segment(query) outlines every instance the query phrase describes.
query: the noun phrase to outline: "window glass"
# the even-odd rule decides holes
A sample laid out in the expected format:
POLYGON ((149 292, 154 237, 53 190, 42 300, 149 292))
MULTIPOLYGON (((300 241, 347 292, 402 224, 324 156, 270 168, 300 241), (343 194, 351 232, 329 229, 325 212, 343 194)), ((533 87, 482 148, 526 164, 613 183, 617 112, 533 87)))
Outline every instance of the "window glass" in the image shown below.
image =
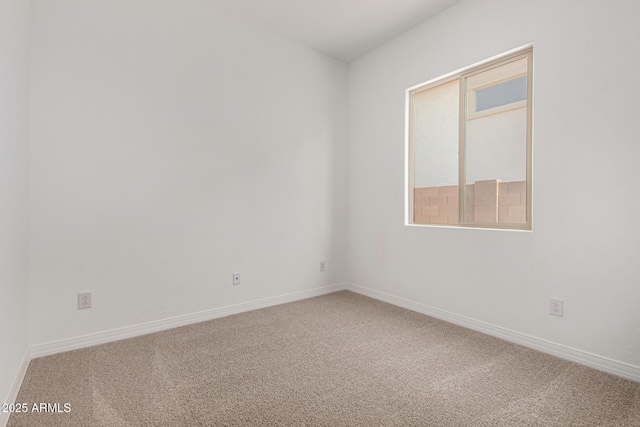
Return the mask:
POLYGON ((408 142, 409 222, 416 224, 452 225, 497 228, 512 228, 531 229, 531 91, 532 49, 529 48, 430 82, 407 91, 409 99, 408 142))
MULTIPOLYGON (((517 108, 497 110, 492 115, 466 116, 464 141, 465 149, 465 222, 490 224, 497 223, 521 224, 526 222, 525 204, 526 200, 525 188, 527 173, 527 114, 526 101, 517 108)), ((468 93, 475 91, 476 106, 480 97, 484 99, 483 105, 491 108, 526 100, 527 74, 527 57, 473 75, 465 79, 468 93), (504 80, 514 74, 518 75, 525 74, 514 79, 504 80), (479 81, 485 88, 475 90, 479 81)))
POLYGON ((476 106, 475 111, 478 112, 519 101, 526 100, 527 86, 526 75, 518 78, 513 79, 484 88, 476 91, 476 106))
POLYGON ((425 224, 458 224, 458 149, 459 127, 459 81, 455 80, 417 93, 413 97, 413 127, 414 197, 414 222, 425 224))

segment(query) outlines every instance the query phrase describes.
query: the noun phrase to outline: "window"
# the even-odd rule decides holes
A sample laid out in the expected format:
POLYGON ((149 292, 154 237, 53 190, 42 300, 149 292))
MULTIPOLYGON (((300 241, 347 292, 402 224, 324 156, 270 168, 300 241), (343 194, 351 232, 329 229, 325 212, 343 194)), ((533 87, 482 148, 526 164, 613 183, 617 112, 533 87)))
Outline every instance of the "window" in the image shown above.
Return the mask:
POLYGON ((408 104, 408 221, 412 224, 446 225, 494 228, 531 229, 532 71, 533 48, 527 48, 407 90, 408 104))

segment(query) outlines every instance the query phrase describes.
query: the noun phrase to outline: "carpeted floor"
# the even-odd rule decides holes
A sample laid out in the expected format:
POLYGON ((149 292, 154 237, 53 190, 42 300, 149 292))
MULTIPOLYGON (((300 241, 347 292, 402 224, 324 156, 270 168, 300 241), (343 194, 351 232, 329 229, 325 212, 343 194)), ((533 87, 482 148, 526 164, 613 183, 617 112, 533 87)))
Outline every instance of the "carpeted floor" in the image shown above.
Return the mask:
POLYGON ((71 412, 12 414, 8 426, 317 426, 640 426, 640 385, 385 303, 345 291, 112 343, 32 360, 16 402, 21 403, 58 403, 63 412, 65 403, 70 404, 71 412))

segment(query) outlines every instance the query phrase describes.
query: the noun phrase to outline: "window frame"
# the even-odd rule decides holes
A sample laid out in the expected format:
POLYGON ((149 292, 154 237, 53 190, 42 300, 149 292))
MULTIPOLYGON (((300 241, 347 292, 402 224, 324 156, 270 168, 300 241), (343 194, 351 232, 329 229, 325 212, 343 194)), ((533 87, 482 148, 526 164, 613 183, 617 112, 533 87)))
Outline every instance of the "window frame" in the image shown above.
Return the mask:
MULTIPOLYGON (((501 230, 532 230, 532 150, 533 128, 533 45, 528 45, 502 54, 407 89, 406 94, 406 122, 405 191, 406 208, 405 225, 440 227, 471 228, 481 228, 501 230), (466 221, 466 205, 465 200, 466 194, 465 163, 466 121, 519 108, 526 108, 526 190, 525 223, 474 222, 466 221), (427 224, 415 223, 414 184, 414 155, 413 128, 414 104, 413 99, 415 95, 438 86, 455 81, 459 81, 458 154, 458 224, 427 224), (526 100, 502 105, 478 112, 469 114, 469 100, 467 96, 466 78, 496 68, 527 57, 527 95, 526 100)), ((510 77, 493 84, 497 84, 515 77, 510 77)), ((492 85, 482 85, 480 89, 492 85)))

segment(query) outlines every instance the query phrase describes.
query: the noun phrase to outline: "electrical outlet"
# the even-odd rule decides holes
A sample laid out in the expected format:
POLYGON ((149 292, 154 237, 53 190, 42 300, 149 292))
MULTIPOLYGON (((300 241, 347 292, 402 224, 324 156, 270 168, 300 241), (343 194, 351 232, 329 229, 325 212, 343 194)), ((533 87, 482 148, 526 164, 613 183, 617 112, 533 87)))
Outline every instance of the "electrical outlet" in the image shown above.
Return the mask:
POLYGON ((561 317, 563 317, 563 300, 555 299, 551 298, 549 301, 549 314, 554 315, 561 317))
POLYGON ((239 285, 240 283, 240 273, 233 273, 233 285, 239 285))
POLYGON ((92 299, 90 291, 89 293, 82 293, 78 294, 78 309, 84 309, 91 308, 92 306, 92 299))
POLYGON ((320 267, 319 267, 321 272, 326 270, 326 262, 324 261, 320 261, 320 267))

